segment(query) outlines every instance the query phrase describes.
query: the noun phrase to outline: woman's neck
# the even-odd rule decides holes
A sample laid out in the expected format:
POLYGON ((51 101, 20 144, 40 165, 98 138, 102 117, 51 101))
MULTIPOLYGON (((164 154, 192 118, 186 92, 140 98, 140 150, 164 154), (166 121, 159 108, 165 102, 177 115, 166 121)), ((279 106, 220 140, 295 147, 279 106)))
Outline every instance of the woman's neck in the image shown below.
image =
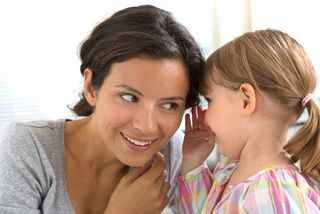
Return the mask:
POLYGON ((97 176, 105 171, 107 171, 109 175, 114 175, 121 174, 129 168, 119 161, 114 155, 105 145, 102 141, 98 139, 94 128, 91 128, 93 125, 90 117, 83 119, 79 120, 66 122, 65 127, 65 145, 66 153, 72 161, 76 162, 80 166, 86 167, 91 173, 89 174, 96 174, 97 176))
POLYGON ((103 213, 107 206, 111 196, 121 179, 128 171, 128 166, 126 166, 115 158, 113 154, 108 150, 104 144, 95 137, 96 135, 90 127, 90 117, 82 120, 66 122, 65 127, 65 141, 66 173, 68 191, 71 203, 77 213, 103 213))

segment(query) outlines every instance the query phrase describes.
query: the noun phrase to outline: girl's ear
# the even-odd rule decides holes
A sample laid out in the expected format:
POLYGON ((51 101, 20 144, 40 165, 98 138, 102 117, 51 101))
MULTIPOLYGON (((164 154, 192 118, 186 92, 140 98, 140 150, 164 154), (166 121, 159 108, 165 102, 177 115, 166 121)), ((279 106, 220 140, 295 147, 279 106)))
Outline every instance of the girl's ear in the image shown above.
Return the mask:
POLYGON ((84 72, 84 95, 88 103, 93 107, 95 107, 96 103, 97 96, 96 91, 92 86, 91 82, 92 76, 92 71, 88 68, 86 68, 84 72))
POLYGON ((256 107, 256 95, 255 90, 252 85, 247 83, 242 83, 239 89, 240 91, 242 102, 242 109, 243 115, 249 116, 250 115, 255 111, 256 107))

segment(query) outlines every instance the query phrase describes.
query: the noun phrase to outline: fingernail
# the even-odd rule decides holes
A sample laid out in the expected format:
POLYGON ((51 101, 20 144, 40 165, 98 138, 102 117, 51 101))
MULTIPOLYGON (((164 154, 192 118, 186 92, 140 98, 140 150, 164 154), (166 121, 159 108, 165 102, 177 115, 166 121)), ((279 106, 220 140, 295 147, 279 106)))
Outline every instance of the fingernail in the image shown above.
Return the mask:
POLYGON ((165 181, 168 182, 169 179, 167 170, 164 170, 165 181))

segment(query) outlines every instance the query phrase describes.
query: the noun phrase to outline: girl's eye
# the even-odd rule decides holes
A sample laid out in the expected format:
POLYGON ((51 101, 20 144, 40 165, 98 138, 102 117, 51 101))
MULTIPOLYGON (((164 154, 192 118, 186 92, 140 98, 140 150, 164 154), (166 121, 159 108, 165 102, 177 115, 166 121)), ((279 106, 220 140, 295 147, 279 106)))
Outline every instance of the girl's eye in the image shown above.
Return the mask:
POLYGON ((163 103, 163 108, 168 109, 166 110, 170 110, 178 108, 180 106, 176 103, 165 103, 164 105, 163 103))
POLYGON ((137 102, 138 100, 139 99, 135 96, 130 94, 122 94, 120 95, 122 99, 128 102, 137 102))
POLYGON ((205 99, 209 105, 210 101, 211 103, 211 99, 207 97, 205 97, 205 99))

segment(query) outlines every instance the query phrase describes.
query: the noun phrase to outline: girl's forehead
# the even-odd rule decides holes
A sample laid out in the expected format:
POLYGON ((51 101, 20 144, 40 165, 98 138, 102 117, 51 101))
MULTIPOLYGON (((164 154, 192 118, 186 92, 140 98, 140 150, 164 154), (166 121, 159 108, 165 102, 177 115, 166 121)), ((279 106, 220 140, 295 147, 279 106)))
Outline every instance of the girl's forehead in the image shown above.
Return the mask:
POLYGON ((201 91, 203 95, 206 95, 212 93, 212 92, 216 86, 216 83, 209 77, 210 78, 206 78, 205 82, 203 84, 202 89, 201 91))

